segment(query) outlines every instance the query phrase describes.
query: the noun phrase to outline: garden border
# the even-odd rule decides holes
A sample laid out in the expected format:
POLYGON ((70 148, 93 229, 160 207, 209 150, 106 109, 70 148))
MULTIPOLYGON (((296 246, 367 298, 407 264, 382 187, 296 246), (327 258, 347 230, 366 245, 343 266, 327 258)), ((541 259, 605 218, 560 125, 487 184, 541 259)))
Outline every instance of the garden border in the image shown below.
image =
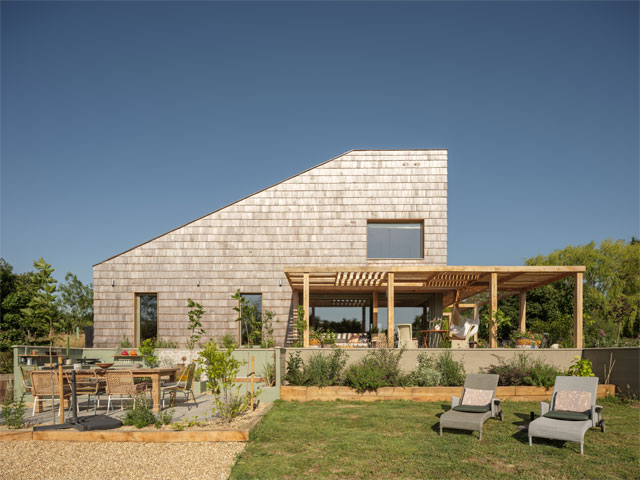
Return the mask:
POLYGON ((266 413, 271 409, 272 404, 268 404, 263 413, 253 420, 245 430, 203 430, 181 431, 117 431, 109 430, 80 432, 73 429, 52 431, 34 431, 30 429, 0 431, 0 442, 9 441, 59 441, 82 442, 141 442, 158 443, 203 442, 248 442, 251 432, 256 429, 266 413))
MULTIPOLYGON (((332 401, 336 400, 355 401, 372 401, 403 400, 421 402, 450 401, 451 396, 461 396, 463 387, 383 387, 376 390, 359 393, 354 388, 343 386, 321 387, 287 386, 281 386, 281 401, 332 401)), ((530 386, 497 386, 496 397, 502 400, 519 401, 550 401, 553 388, 530 386)), ((597 398, 601 398, 615 395, 615 385, 610 384, 606 385, 600 384, 598 388, 597 398)))

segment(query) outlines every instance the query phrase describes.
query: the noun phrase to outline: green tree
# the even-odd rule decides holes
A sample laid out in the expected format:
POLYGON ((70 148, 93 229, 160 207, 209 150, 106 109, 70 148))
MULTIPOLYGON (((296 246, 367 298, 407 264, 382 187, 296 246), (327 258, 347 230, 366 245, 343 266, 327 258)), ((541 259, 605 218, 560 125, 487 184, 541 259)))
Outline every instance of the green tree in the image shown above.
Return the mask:
POLYGON ((59 321, 61 316, 57 306, 56 297, 56 281, 52 276, 54 269, 41 256, 38 260, 34 261, 35 272, 31 273, 31 282, 36 286, 36 290, 35 294, 30 301, 27 307, 22 310, 24 324, 40 329, 48 325, 50 346, 52 346, 55 332, 59 327, 59 321))
POLYGON ((59 324, 61 330, 68 334, 72 333, 76 327, 82 328, 93 324, 93 289, 91 284, 86 285, 73 274, 69 272, 65 277, 66 283, 59 285, 60 297, 59 297, 62 315, 59 324))
POLYGON ((202 327, 201 318, 206 313, 202 305, 194 301, 190 298, 188 298, 188 306, 191 310, 188 311, 189 324, 188 329, 192 332, 186 343, 188 349, 192 350, 206 332, 202 327))

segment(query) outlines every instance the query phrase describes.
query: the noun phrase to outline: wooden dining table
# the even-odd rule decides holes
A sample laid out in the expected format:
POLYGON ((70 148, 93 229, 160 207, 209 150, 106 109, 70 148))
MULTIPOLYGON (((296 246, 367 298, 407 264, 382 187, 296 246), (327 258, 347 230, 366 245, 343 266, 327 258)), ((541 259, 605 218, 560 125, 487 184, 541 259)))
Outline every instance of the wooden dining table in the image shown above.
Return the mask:
MULTIPOLYGON (((160 379, 163 377, 168 377, 170 381, 175 381, 177 372, 180 367, 159 367, 157 368, 118 368, 118 370, 127 370, 132 372, 134 378, 151 378, 152 384, 152 393, 153 405, 152 410, 155 412, 161 412, 161 386, 160 379)), ((101 376, 109 370, 107 369, 102 369, 97 372, 101 376)))

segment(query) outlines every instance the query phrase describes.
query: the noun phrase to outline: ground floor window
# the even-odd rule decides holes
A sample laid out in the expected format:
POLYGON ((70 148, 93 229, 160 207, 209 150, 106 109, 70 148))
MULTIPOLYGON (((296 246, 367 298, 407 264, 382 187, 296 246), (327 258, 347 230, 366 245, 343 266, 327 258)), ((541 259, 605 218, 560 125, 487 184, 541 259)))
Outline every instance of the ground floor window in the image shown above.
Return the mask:
POLYGON ((158 335, 157 293, 140 293, 136 295, 136 322, 137 344, 140 345, 144 340, 149 339, 156 340, 158 335))
POLYGON ((241 344, 248 344, 250 334, 255 327, 256 321, 260 321, 262 317, 262 294, 256 293, 242 293, 241 295, 244 300, 244 307, 240 318, 239 333, 241 340, 241 344))

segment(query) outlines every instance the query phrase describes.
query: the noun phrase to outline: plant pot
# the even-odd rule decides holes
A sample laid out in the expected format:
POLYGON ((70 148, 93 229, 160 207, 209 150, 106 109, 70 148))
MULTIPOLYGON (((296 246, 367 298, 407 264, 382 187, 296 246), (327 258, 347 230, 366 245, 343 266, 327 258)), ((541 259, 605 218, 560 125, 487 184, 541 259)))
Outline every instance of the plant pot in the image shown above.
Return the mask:
POLYGON ((73 363, 72 359, 66 359, 65 361, 65 365, 72 365, 73 363))
POLYGON ((518 338, 516 341, 516 345, 519 346, 527 346, 527 347, 531 346, 531 340, 527 338, 518 338))
POLYGON ((315 339, 311 339, 309 342, 309 346, 321 346, 321 342, 319 340, 315 339))

